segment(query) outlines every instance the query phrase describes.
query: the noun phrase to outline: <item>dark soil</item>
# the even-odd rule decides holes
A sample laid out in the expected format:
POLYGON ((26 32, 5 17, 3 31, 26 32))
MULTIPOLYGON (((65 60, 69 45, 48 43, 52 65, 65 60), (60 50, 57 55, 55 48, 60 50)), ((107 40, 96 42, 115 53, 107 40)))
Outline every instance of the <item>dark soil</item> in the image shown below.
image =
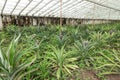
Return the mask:
POLYGON ((75 74, 68 79, 66 80, 100 80, 95 73, 96 72, 94 72, 90 70, 77 70, 73 73, 75 74))
POLYGON ((113 74, 109 75, 106 76, 107 80, 120 80, 120 75, 116 75, 114 74, 112 75, 113 74))
POLYGON ((82 72, 81 76, 81 80, 100 80, 95 73, 95 72, 87 70, 86 70, 82 72))
MULTIPOLYGON (((103 80, 99 78, 94 71, 88 70, 76 70, 73 75, 73 76, 70 77, 66 80, 103 80)), ((103 79, 105 80, 120 80, 120 75, 114 75, 110 74, 112 75, 106 75, 105 77, 106 79, 103 79)))

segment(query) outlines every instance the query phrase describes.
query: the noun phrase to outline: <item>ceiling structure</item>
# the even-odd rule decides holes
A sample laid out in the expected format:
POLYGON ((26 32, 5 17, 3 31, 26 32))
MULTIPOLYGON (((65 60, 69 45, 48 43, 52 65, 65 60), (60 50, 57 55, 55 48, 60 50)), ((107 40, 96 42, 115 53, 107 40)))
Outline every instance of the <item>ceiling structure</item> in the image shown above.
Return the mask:
MULTIPOLYGON (((106 19, 119 20, 120 18, 120 4, 119 6, 120 0, 62 0, 62 17, 67 18, 76 18, 93 19, 106 19)), ((46 17, 60 17, 61 5, 61 1, 59 0, 0 0, 0 14, 7 15, 12 15, 29 16, 46 17)))

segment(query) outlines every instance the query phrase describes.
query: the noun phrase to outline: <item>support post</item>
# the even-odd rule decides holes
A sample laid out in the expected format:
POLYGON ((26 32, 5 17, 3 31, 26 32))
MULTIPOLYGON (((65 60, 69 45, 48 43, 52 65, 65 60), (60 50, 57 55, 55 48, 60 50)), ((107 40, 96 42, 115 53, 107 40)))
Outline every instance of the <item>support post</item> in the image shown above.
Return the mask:
POLYGON ((4 29, 3 28, 2 19, 1 14, 0 16, 0 30, 4 29))
POLYGON ((60 30, 59 34, 62 40, 62 0, 60 0, 60 30))
POLYGON ((60 26, 62 26, 62 0, 60 0, 60 26))
POLYGON ((95 16, 95 5, 94 3, 93 10, 93 17, 92 26, 96 25, 95 24, 95 18, 94 20, 95 16))

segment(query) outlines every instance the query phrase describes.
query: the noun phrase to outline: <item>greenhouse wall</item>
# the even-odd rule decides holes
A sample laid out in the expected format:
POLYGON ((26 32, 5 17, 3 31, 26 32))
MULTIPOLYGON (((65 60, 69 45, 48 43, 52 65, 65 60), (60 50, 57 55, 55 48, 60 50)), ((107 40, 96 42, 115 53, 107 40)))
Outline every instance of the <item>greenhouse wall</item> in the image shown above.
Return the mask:
POLYGON ((86 20, 85 19, 84 24, 99 24, 106 23, 110 23, 112 21, 108 20, 86 20))
MULTIPOLYGON (((10 15, 12 16, 7 15, 3 15, 2 18, 2 20, 1 25, 3 23, 4 26, 9 25, 13 24, 12 25, 24 26, 35 25, 33 26, 42 25, 48 25, 52 24, 55 25, 60 24, 60 18, 56 17, 39 17, 25 16, 14 16, 10 15)), ((65 25, 72 25, 87 24, 98 24, 107 23, 111 22, 111 20, 107 20, 97 19, 84 19, 70 18, 62 18, 62 24, 65 25)))

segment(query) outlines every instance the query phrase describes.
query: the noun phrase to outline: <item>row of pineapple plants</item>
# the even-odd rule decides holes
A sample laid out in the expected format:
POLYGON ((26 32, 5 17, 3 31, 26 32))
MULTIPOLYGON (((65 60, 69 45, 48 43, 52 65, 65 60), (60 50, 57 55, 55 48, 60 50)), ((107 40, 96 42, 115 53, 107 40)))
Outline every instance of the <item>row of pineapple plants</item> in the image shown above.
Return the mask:
POLYGON ((71 25, 66 26, 62 26, 61 31, 62 29, 62 32, 60 36, 59 33, 60 27, 59 25, 39 26, 21 27, 10 25, 12 26, 8 26, 2 31, 0 31, 0 76, 1 80, 65 80, 69 79, 70 76, 76 76, 73 74, 79 74, 73 71, 77 70, 86 69, 90 69, 95 70, 98 75, 103 76, 107 74, 119 74, 120 63, 120 54, 119 56, 120 50, 120 23, 111 23, 109 24, 102 24, 91 26, 93 25, 89 25, 69 26, 71 25))

